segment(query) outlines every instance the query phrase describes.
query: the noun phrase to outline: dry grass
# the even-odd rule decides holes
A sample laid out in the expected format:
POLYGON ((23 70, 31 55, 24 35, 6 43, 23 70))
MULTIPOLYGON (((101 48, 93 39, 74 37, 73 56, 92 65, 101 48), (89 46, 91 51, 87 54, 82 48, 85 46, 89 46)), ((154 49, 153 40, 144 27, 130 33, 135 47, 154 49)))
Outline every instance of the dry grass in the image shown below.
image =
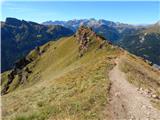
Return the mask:
MULTIPOLYGON (((126 73, 128 78, 128 81, 133 84, 137 86, 139 88, 147 89, 153 91, 154 93, 155 91, 158 97, 160 94, 160 72, 155 70, 149 65, 143 61, 144 60, 139 59, 133 55, 129 55, 129 54, 124 58, 122 59, 120 67, 122 71, 126 73)), ((156 107, 160 109, 160 101, 158 101, 152 100, 152 101, 156 107)))
POLYGON ((2 116, 4 120, 67 120, 92 120, 103 119, 104 115, 103 114, 104 109, 108 101, 108 91, 110 87, 110 82, 108 78, 108 72, 112 69, 114 65, 113 60, 119 54, 119 50, 111 47, 111 45, 106 45, 105 48, 97 50, 98 44, 94 44, 89 48, 87 53, 82 57, 78 57, 78 45, 74 37, 70 37, 68 38, 63 38, 56 42, 50 42, 48 48, 42 45, 41 49, 45 48, 46 52, 41 56, 37 58, 34 62, 28 65, 29 69, 33 71, 32 72, 29 77, 27 83, 19 86, 17 89, 2 97, 2 116))
MULTIPOLYGON (((39 49, 44 50, 44 52, 41 56, 37 56, 33 50, 28 56, 36 59, 31 63, 26 66, 33 72, 29 74, 29 76, 26 83, 18 86, 15 90, 14 87, 16 80, 10 86, 10 93, 2 96, 2 116, 4 120, 100 120, 104 118, 104 110, 108 102, 108 97, 110 86, 110 82, 108 78, 108 74, 110 70, 114 67, 114 62, 115 58, 121 54, 121 50, 117 48, 107 44, 104 48, 98 50, 99 43, 93 40, 93 43, 88 49, 83 57, 79 57, 78 50, 78 44, 74 37, 66 37, 68 38, 63 38, 55 42, 48 43, 39 49)), ((158 95, 160 94, 160 83, 159 72, 154 71, 152 68, 143 61, 132 55, 127 55, 121 62, 121 69, 127 74, 129 82, 139 87, 155 90, 158 95)), ((2 79, 5 79, 2 83, 2 87, 5 84, 8 72, 2 74, 2 79)), ((154 105, 160 108, 160 102, 153 101, 154 105)))

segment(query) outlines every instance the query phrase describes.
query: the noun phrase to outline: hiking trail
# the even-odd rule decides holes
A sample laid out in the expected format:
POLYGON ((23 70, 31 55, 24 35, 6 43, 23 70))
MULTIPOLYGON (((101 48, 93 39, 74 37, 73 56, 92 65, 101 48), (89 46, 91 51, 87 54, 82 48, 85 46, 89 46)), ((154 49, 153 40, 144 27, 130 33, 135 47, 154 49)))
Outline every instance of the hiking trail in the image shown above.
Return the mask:
POLYGON ((150 102, 149 98, 148 98, 144 96, 138 92, 136 87, 128 82, 127 79, 127 78, 123 72, 119 69, 119 65, 121 60, 121 58, 125 56, 125 54, 115 60, 116 64, 116 66, 111 70, 109 74, 109 78, 111 81, 110 98, 108 107, 106 111, 107 116, 106 120, 160 120, 160 111, 153 107, 150 102))

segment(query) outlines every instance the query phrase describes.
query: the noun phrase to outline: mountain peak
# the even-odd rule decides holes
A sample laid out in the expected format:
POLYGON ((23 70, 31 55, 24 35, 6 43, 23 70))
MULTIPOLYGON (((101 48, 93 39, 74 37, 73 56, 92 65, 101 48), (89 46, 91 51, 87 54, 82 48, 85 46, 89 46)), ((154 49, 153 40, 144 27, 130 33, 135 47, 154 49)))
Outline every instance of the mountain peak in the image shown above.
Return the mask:
POLYGON ((79 44, 79 55, 80 57, 84 55, 84 54, 88 49, 91 45, 92 43, 96 43, 97 44, 99 49, 103 47, 104 46, 106 42, 104 37, 97 34, 93 31, 92 32, 92 28, 84 26, 79 26, 81 27, 77 30, 76 35, 77 36, 75 36, 79 44))
POLYGON ((95 37, 97 39, 105 40, 106 39, 102 36, 93 31, 92 27, 82 26, 84 25, 80 26, 76 33, 76 35, 80 41, 81 38, 79 37, 90 37, 94 38, 95 37))
POLYGON ((7 19, 6 17, 6 22, 5 20, 6 24, 17 26, 20 26, 22 22, 20 22, 22 21, 15 18, 8 17, 7 19))

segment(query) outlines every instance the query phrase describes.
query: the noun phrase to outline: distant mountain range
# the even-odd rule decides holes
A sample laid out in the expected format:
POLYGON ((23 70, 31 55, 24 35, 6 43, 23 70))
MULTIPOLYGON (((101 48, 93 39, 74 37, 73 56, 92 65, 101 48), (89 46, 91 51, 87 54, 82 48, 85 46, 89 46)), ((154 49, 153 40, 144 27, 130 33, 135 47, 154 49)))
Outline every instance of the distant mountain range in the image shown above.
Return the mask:
POLYGON ((113 45, 102 37, 103 36, 97 34, 90 28, 83 26, 81 26, 74 35, 62 38, 59 40, 49 42, 31 51, 28 55, 21 59, 15 64, 14 68, 1 74, 2 78, 1 82, 2 106, 2 119, 7 120, 79 120, 129 120, 131 117, 136 120, 145 120, 149 117, 147 113, 151 113, 149 118, 159 120, 159 112, 154 111, 160 109, 160 90, 159 92, 160 84, 160 70, 156 69, 150 65, 147 61, 128 52, 118 47, 113 45), (115 119, 111 116, 117 117, 115 119))
POLYGON ((42 23, 42 24, 47 25, 61 25, 65 27, 73 30, 74 31, 75 31, 82 25, 89 27, 91 27, 93 30, 94 31, 98 34, 100 34, 104 36, 104 37, 108 39, 112 42, 118 41, 119 40, 124 36, 126 35, 124 34, 131 34, 138 30, 141 30, 146 28, 146 26, 136 26, 122 23, 110 21, 102 19, 98 20, 91 18, 93 19, 85 19, 75 20, 77 19, 66 21, 47 21, 42 23))
POLYGON ((125 24, 123 23, 110 21, 102 19, 97 20, 93 18, 89 19, 78 19, 80 20, 76 19, 65 21, 47 21, 42 23, 42 24, 47 25, 60 25, 71 28, 72 30, 76 31, 79 27, 80 26, 82 25, 90 27, 98 27, 102 25, 107 25, 107 26, 116 28, 120 31, 118 32, 123 31, 122 28, 130 28, 134 27, 135 29, 135 26, 129 24, 125 24))
POLYGON ((113 43, 122 47, 133 53, 151 61, 155 64, 156 64, 160 65, 160 49, 159 51, 160 45, 160 31, 159 22, 153 25, 143 26, 137 26, 121 23, 109 21, 101 19, 102 20, 90 19, 73 20, 65 21, 50 21, 44 22, 41 24, 36 23, 23 20, 19 20, 15 18, 7 18, 5 22, 1 22, 2 47, 2 57, 1 68, 2 72, 11 68, 12 68, 14 63, 18 60, 23 57, 29 52, 36 47, 44 44, 52 40, 56 40, 61 37, 73 35, 78 28, 83 25, 92 28, 93 31, 102 36, 113 43))
POLYGON ((146 59, 153 62, 154 65, 154 63, 160 65, 160 24, 157 22, 156 24, 148 26, 145 30, 140 31, 134 34, 129 34, 123 37, 117 44, 124 48, 132 53, 133 53, 146 59))
POLYGON ((34 22, 30 22, 13 18, 6 18, 6 20, 5 22, 1 22, 1 28, 2 42, 1 40, 2 46, 2 59, 1 68, 2 72, 6 70, 11 68, 16 61, 26 55, 29 51, 33 49, 37 46, 43 45, 45 43, 52 40, 55 40, 61 37, 68 36, 72 35, 73 34, 72 30, 69 29, 61 26, 60 25, 48 26, 42 25, 34 22))
POLYGON ((74 19, 76 20, 62 21, 47 21, 42 23, 42 24, 47 25, 61 25, 74 31, 75 31, 82 25, 90 27, 98 34, 102 35, 103 36, 114 44, 118 45, 131 52, 142 57, 151 61, 156 64, 160 65, 160 21, 152 25, 144 25, 138 26, 127 24, 116 22, 100 19, 101 20, 91 19, 84 19, 78 20, 74 19))
POLYGON ((66 21, 47 21, 42 23, 42 24, 47 25, 61 25, 67 27, 68 27, 73 30, 75 31, 80 27, 78 26, 84 25, 85 26, 92 27, 94 27, 92 26, 97 27, 102 25, 113 26, 111 27, 116 26, 116 23, 115 23, 111 21, 107 21, 102 19, 103 20, 98 20, 91 18, 93 19, 85 19, 75 20, 77 19, 66 21))

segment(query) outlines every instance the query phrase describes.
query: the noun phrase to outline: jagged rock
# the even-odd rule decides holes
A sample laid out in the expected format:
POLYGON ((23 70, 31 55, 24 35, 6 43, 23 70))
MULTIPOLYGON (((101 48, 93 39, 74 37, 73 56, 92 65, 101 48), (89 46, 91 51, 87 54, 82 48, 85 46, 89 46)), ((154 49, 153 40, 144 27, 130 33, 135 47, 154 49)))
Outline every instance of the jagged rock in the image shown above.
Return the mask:
POLYGON ((27 73, 32 73, 32 71, 28 69, 30 68, 26 67, 25 70, 27 73))
POLYGON ((11 74, 8 74, 8 80, 6 84, 4 86, 1 92, 2 95, 6 94, 9 88, 9 86, 13 81, 13 80, 15 77, 16 72, 13 70, 9 73, 11 74))
POLYGON ((21 59, 15 63, 15 68, 21 69, 25 67, 25 66, 31 62, 30 60, 26 59, 26 57, 25 57, 21 59))
POLYGON ((12 70, 8 75, 8 80, 6 84, 4 86, 1 92, 3 94, 1 95, 7 94, 10 84, 12 84, 12 82, 13 82, 16 75, 18 75, 19 79, 19 83, 23 84, 27 79, 28 77, 28 73, 30 73, 33 71, 30 71, 28 67, 25 66, 31 62, 30 60, 29 60, 25 57, 21 59, 15 63, 14 69, 12 69, 12 70))
POLYGON ((106 41, 104 41, 99 45, 99 49, 102 49, 103 47, 106 43, 106 41))
POLYGON ((13 78, 14 80, 14 74, 15 76, 14 72, 15 73, 13 70, 8 76, 8 83, 10 84, 12 80, 13 78))
POLYGON ((1 95, 7 94, 7 91, 9 87, 8 84, 5 84, 1 92, 1 95))
POLYGON ((91 30, 93 29, 88 27, 82 26, 81 26, 76 33, 75 36, 79 44, 79 56, 82 57, 86 51, 87 51, 89 46, 90 46, 92 40, 97 39, 95 40, 99 41, 99 45, 100 44, 98 48, 96 49, 100 49, 104 47, 102 46, 104 46, 106 42, 104 37, 96 34, 96 33, 91 30))
POLYGON ((142 94, 146 97, 147 97, 159 100, 160 98, 160 96, 157 96, 155 91, 150 89, 146 89, 140 88, 136 90, 141 94, 142 94))
POLYGON ((39 56, 40 54, 41 56, 41 51, 39 46, 38 45, 35 49, 35 50, 39 56))
POLYGON ((79 55, 80 57, 83 56, 84 52, 88 51, 87 50, 90 39, 91 36, 90 36, 92 32, 90 28, 82 26, 81 26, 79 30, 78 30, 76 34, 77 40, 79 44, 79 55))
POLYGON ((50 45, 50 43, 46 44, 48 45, 45 45, 41 51, 41 55, 42 54, 47 51, 50 45))
POLYGON ((28 73, 26 71, 22 71, 20 75, 19 76, 19 83, 22 84, 26 82, 28 77, 28 73))

